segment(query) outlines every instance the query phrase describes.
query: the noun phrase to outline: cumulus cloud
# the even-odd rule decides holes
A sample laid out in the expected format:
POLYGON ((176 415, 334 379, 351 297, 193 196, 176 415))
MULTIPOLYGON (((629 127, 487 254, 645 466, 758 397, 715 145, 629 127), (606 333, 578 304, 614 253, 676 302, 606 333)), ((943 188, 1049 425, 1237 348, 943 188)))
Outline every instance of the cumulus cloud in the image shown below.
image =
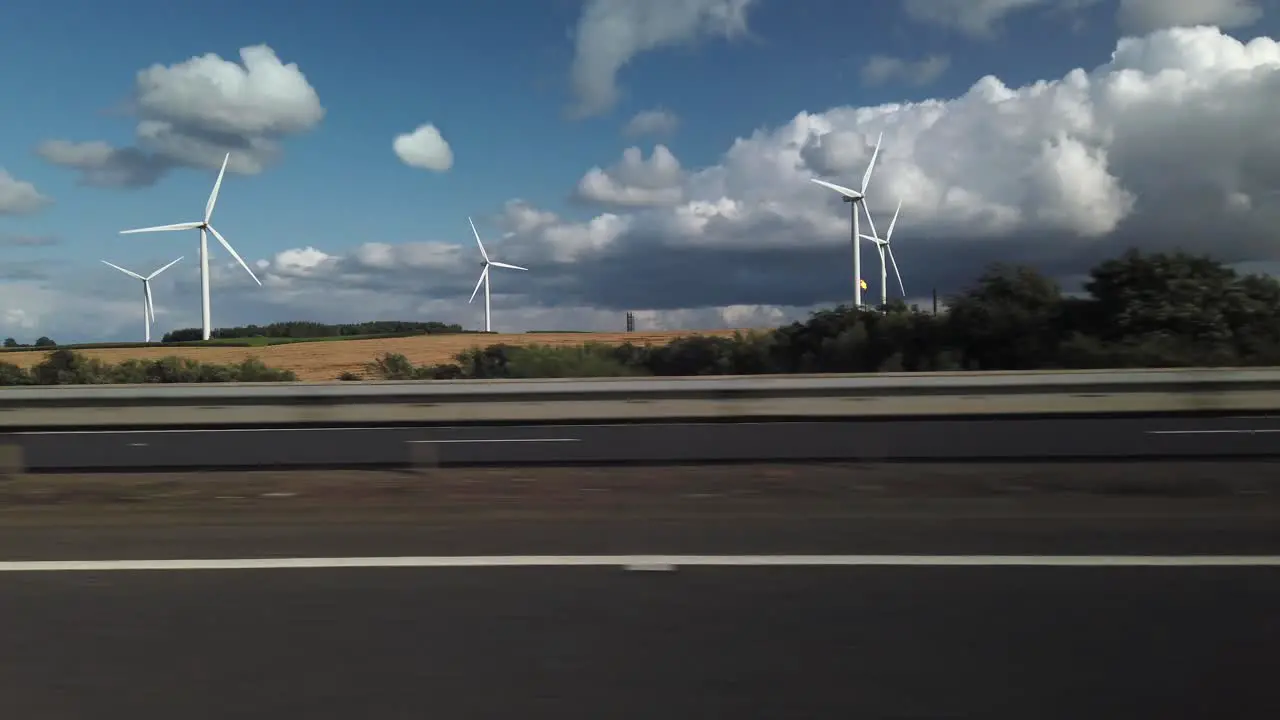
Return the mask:
POLYGON ((679 122, 678 118, 673 112, 659 108, 641 112, 632 117, 623 128, 623 133, 629 136, 670 134, 677 129, 679 122))
POLYGON ((46 140, 36 150, 48 162, 80 171, 82 184, 122 188, 150 186, 174 167, 219 168, 227 152, 232 153, 227 171, 244 174, 258 174, 279 158, 283 139, 312 130, 326 114, 318 95, 295 63, 283 63, 269 45, 243 47, 239 64, 210 53, 168 66, 156 64, 137 73, 130 109, 137 119, 134 147, 117 147, 102 141, 46 140))
POLYGON ((408 166, 438 172, 443 172, 453 168, 454 156, 450 146, 436 127, 432 124, 424 124, 419 126, 411 133, 396 135, 393 144, 393 149, 399 159, 408 166))
POLYGON ((668 46, 692 43, 703 37, 735 38, 747 33, 747 13, 757 0, 587 0, 575 31, 575 54, 569 74, 575 101, 570 112, 577 117, 599 115, 611 109, 621 96, 616 79, 619 71, 639 54, 668 46))
POLYGON ((684 172, 677 158, 662 144, 655 146, 649 159, 645 159, 639 147, 631 147, 625 150, 620 161, 607 169, 598 167, 590 169, 579 182, 576 195, 579 199, 600 204, 630 207, 665 206, 678 204, 683 196, 682 183, 684 172))
POLYGON ((32 183, 19 180, 11 175, 4 169, 0 167, 0 215, 9 215, 30 214, 42 209, 53 201, 38 191, 32 183))
MULTIPOLYGON (((1127 248, 1205 252, 1249 268, 1280 267, 1274 229, 1280 221, 1280 108, 1272 101, 1280 87, 1280 42, 1264 37, 1243 43, 1212 27, 1170 29, 1121 40, 1102 64, 1014 88, 987 76, 956 97, 798 112, 787 122, 732 141, 713 165, 680 170, 678 203, 631 207, 616 205, 586 218, 560 214, 515 199, 490 218, 477 218, 493 256, 533 270, 494 278, 494 317, 499 329, 621 327, 625 310, 643 311, 643 325, 725 326, 793 320, 815 307, 849 301, 853 285, 848 206, 809 181, 816 176, 856 185, 879 133, 885 138, 868 196, 880 230, 900 198, 904 207, 893 241, 910 301, 924 301, 935 287, 945 298, 992 261, 1031 263, 1064 280, 1127 248)), ((305 248, 268 259, 262 292, 220 294, 219 323, 278 317, 418 317, 480 325, 482 309, 467 305, 480 262, 472 244, 385 242, 351 248, 305 248)), ((601 174, 619 182, 631 170, 664 166, 637 149, 601 174)), ((879 277, 873 248, 863 247, 863 273, 875 298, 879 277)), ((226 283, 251 283, 233 267, 226 283)))
POLYGON ((864 83, 870 85, 879 85, 895 80, 918 86, 930 84, 939 78, 946 71, 950 64, 950 58, 944 55, 933 55, 914 61, 882 55, 872 55, 862 67, 861 76, 864 83))

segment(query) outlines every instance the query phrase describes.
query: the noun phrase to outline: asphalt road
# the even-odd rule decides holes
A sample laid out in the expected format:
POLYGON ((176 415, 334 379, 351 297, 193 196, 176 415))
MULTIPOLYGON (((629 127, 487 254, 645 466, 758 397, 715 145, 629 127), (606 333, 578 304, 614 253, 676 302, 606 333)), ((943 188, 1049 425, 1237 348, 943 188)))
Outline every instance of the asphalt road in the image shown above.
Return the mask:
POLYGON ((1076 497, 1007 501, 982 497, 865 503, 842 517, 810 515, 804 498, 778 494, 773 518, 734 514, 729 503, 696 517, 576 519, 570 508, 549 503, 541 520, 499 520, 388 510, 317 520, 148 516, 137 510, 103 523, 73 514, 38 514, 31 523, 0 522, 0 718, 139 720, 252 718, 676 718, 1207 718, 1280 717, 1274 670, 1280 627, 1280 505, 1270 495, 1205 498, 1076 497), (614 555, 889 555, 890 567, 697 567, 678 562, 670 571, 640 571, 614 559, 599 567, 474 567, 334 568, 323 558, 614 555), (321 568, 182 570, 186 559, 312 559, 321 568), (947 565, 1002 556, 1084 556, 1089 567, 1004 567, 947 565), (1239 555, 1270 556, 1270 567, 1199 567, 1195 564, 1239 555), (1184 566, 1123 568, 1114 563, 1150 555, 1172 556, 1184 566), (178 569, 122 570, 117 561, 175 559, 178 569), (37 572, 27 562, 83 561, 37 572))
POLYGON ((603 568, 386 569, 8 574, 0 579, 0 717, 129 720, 252 718, 607 718, 1064 718, 1259 718, 1280 716, 1274 659, 1280 644, 1280 571, 1275 568, 680 568, 672 573, 603 568))
POLYGON ((298 467, 384 465, 521 464, 825 460, 943 460, 1170 457, 1234 457, 1280 455, 1280 417, 1256 417, 1119 419, 1115 418, 809 422, 768 423, 442 427, 314 428, 33 432, 0 435, 0 445, 19 446, 26 469, 34 470, 293 466, 298 467))

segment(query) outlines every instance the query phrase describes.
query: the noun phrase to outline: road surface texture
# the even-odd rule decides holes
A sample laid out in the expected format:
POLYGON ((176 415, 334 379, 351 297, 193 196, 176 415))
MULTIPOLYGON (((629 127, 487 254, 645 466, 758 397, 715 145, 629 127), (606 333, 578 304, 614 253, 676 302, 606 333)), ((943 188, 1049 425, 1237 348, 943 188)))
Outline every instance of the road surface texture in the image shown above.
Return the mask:
POLYGON ((862 421, 483 426, 457 427, 267 428, 205 430, 49 431, 0 434, 0 446, 17 446, 28 470, 248 467, 279 465, 322 467, 370 465, 686 462, 707 461, 890 460, 1211 457, 1280 455, 1280 417, 1113 418, 1096 417, 1069 419, 870 420, 862 421))
POLYGON ((1275 661, 1280 635, 1280 464, 1263 462, 947 465, 840 464, 651 468, 442 468, 423 471, 17 476, 0 484, 0 718, 130 720, 424 718, 1064 718, 1280 718, 1275 661), (889 566, 761 566, 781 555, 820 555, 889 566), (667 564, 606 558, 601 566, 573 567, 565 556, 690 555, 667 564), (690 566, 709 555, 735 557, 739 567, 690 566), (312 563, 310 568, 245 569, 255 561, 312 563), (137 570, 120 561, 174 560, 167 569, 137 570), (225 559, 231 569, 196 569, 191 559, 225 559), (1027 566, 999 565, 1012 554, 1027 566), (377 567, 399 560, 418 567, 377 567), (479 555, 501 566, 480 567, 479 555))

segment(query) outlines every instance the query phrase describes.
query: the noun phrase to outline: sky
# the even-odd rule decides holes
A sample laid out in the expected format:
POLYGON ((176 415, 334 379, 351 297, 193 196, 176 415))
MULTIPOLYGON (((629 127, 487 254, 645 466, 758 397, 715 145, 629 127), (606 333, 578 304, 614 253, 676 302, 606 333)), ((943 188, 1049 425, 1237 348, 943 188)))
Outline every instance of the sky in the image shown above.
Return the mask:
MULTIPOLYGON (((852 299, 854 280, 848 206, 810 178, 857 186, 879 136, 884 140, 866 198, 879 233, 901 203, 892 243, 909 303, 958 291, 992 261, 1032 264, 1071 288, 1095 262, 1130 248, 1207 252, 1250 271, 1280 269, 1274 229, 1280 219, 1280 0, 474 0, 466 3, 244 2, 197 5, 145 0, 12 0, 0 9, 0 153, 0 336, 70 342, 142 339, 142 285, 101 260, 144 274, 183 257, 153 281, 158 333, 200 324, 198 232, 121 235, 123 229, 199 220, 222 160, 231 155, 212 223, 249 263, 261 287, 211 238, 212 311, 214 327, 285 321, 435 320, 483 328, 483 297, 469 304, 482 262, 467 218, 471 216, 493 259, 530 268, 492 271, 493 330, 621 330, 633 310, 639 330, 774 326, 852 299)), ((881 292, 875 247, 863 243, 862 272, 874 301, 881 292)), ((904 296, 890 270, 889 297, 904 296)))

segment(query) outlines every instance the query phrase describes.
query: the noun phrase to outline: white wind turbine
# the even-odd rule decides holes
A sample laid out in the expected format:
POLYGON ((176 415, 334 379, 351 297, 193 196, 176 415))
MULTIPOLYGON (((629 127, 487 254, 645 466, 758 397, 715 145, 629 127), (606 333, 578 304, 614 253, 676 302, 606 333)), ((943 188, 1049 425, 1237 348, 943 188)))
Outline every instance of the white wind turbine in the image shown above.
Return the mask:
POLYGON ((155 319, 154 305, 149 282, 165 270, 184 258, 180 257, 145 277, 105 260, 101 262, 129 276, 141 281, 143 286, 145 342, 151 343, 151 326, 155 319))
MULTIPOLYGON (((865 195, 881 144, 883 133, 880 133, 872 155, 863 177, 859 191, 815 178, 810 181, 840 193, 844 197, 844 201, 852 205, 852 217, 851 240, 853 245, 854 261, 854 309, 862 308, 862 286, 860 249, 859 236, 860 238, 858 207, 861 203, 865 212, 865 195)), ((870 214, 867 221, 871 222, 870 214)))
MULTIPOLYGON (((897 208, 889 225, 885 237, 881 239, 875 235, 874 224, 872 223, 872 235, 860 234, 861 238, 876 244, 880 260, 880 272, 881 307, 885 306, 887 302, 887 274, 886 255, 888 263, 892 265, 902 293, 905 298, 905 290, 900 273, 891 249, 891 239, 901 207, 902 203, 900 199, 897 208)), ((868 209, 868 218, 870 221, 870 214, 868 209)))
POLYGON ((472 220, 467 217, 478 245, 483 261, 482 265, 483 269, 469 302, 473 302, 482 284, 485 290, 485 332, 491 332, 491 304, 489 275, 491 267, 495 267, 525 271, 529 268, 513 265, 490 260, 472 220))
POLYGON ((212 214, 229 159, 229 152, 225 158, 210 196, 207 202, 203 221, 182 223, 121 231, 120 235, 147 232, 181 231, 196 229, 200 231, 199 254, 202 302, 202 338, 209 341, 211 334, 210 284, 208 259, 207 232, 211 232, 221 244, 239 263, 261 287, 261 282, 241 257, 215 228, 210 223, 212 214))

